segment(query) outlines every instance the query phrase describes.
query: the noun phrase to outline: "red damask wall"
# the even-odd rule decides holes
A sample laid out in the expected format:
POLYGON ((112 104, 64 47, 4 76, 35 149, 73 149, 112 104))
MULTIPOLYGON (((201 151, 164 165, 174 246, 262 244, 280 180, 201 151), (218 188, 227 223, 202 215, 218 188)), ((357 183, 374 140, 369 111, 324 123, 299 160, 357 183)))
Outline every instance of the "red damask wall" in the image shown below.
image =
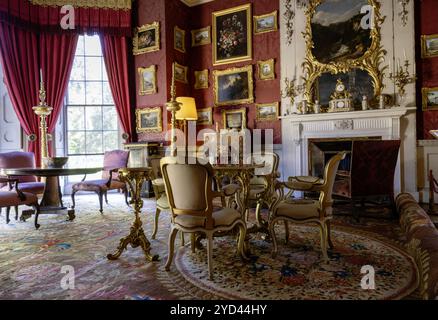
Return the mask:
POLYGON ((421 111, 422 102, 421 91, 422 87, 438 87, 438 57, 421 59, 421 35, 425 35, 438 34, 438 9, 437 0, 421 0, 416 2, 417 47, 417 71, 418 79, 417 94, 417 103, 419 107, 418 120, 418 135, 419 139, 432 139, 429 130, 438 129, 438 110, 434 111, 421 111))
MULTIPOLYGON (((241 63, 225 65, 217 67, 212 67, 212 44, 191 48, 191 30, 201 28, 212 25, 212 12, 234 7, 243 4, 252 3, 252 15, 261 15, 279 9, 279 0, 218 0, 202 5, 190 8, 186 6, 179 0, 138 0, 138 18, 133 20, 138 26, 155 21, 160 21, 161 29, 161 50, 157 52, 144 54, 134 57, 136 74, 138 67, 147 67, 153 64, 157 65, 158 93, 153 95, 137 96, 136 107, 140 108, 158 106, 163 106, 163 127, 165 131, 169 120, 164 105, 170 97, 170 86, 173 60, 189 67, 189 85, 177 83, 177 96, 187 95, 195 97, 199 109, 214 106, 213 99, 213 80, 212 71, 218 69, 225 69, 237 66, 254 65, 254 83, 255 103, 269 103, 280 100, 280 31, 257 35, 253 35, 253 60, 241 63), (257 71, 257 61, 270 59, 274 57, 276 64, 276 80, 268 81, 260 81, 256 75, 257 71), (209 89, 194 90, 194 70, 209 69, 210 85, 209 89), (186 31, 186 54, 174 50, 173 41, 174 25, 186 31)), ((281 126, 280 121, 255 123, 256 113, 255 104, 232 107, 214 108, 214 121, 219 123, 222 128, 222 110, 246 107, 247 111, 247 127, 251 129, 274 129, 274 143, 281 144, 281 126)), ((164 133, 139 134, 139 141, 164 141, 164 133)), ((138 77, 136 77, 136 90, 139 91, 138 77)), ((198 127, 202 129, 206 127, 198 127)))

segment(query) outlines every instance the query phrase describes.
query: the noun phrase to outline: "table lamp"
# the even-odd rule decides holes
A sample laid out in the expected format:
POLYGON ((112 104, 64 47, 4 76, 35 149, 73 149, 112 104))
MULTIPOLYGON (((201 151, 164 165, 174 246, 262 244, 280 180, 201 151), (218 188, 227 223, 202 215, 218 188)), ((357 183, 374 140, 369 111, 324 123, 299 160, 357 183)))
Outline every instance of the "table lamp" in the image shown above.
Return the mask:
POLYGON ((188 155, 188 145, 189 147, 188 138, 188 121, 197 121, 198 119, 196 104, 195 99, 191 97, 179 97, 176 99, 178 103, 180 103, 181 108, 176 112, 176 119, 179 120, 184 121, 185 144, 185 150, 186 158, 188 155))

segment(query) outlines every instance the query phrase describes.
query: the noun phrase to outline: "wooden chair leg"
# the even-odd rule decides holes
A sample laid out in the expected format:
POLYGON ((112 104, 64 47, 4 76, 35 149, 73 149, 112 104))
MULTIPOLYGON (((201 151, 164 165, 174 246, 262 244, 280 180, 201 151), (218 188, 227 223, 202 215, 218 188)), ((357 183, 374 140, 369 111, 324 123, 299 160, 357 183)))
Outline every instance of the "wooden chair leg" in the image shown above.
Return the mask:
POLYGON ((196 233, 191 233, 191 247, 192 253, 195 253, 196 251, 196 233))
POLYGON ((40 209, 38 205, 36 205, 35 207, 34 205, 35 211, 35 220, 34 225, 35 223, 35 228, 38 230, 40 228, 40 224, 38 224, 38 218, 40 213, 40 209))
POLYGON ((72 207, 70 208, 74 209, 75 207, 75 195, 77 191, 78 190, 74 190, 73 188, 71 196, 72 202, 72 207))
POLYGON ((14 207, 15 211, 15 219, 17 222, 19 213, 18 207, 19 206, 16 206, 14 207))
POLYGON ((212 259, 213 241, 213 234, 209 233, 207 235, 207 252, 208 268, 209 280, 213 280, 213 263, 212 259))
POLYGON ((325 223, 324 223, 320 224, 321 243, 322 259, 324 262, 328 262, 327 245, 327 241, 328 237, 327 232, 327 227, 325 223))
POLYGON ((173 227, 172 228, 169 234, 168 245, 168 258, 165 266, 165 270, 169 272, 170 268, 173 258, 174 254, 174 245, 176 236, 179 230, 173 227))
POLYGON ((248 259, 248 258, 245 253, 245 246, 246 232, 246 228, 244 224, 242 223, 243 224, 239 224, 239 231, 238 246, 238 250, 239 254, 243 260, 247 261, 248 259))
POLYGON ((153 232, 151 237, 152 239, 156 239, 156 236, 158 229, 159 218, 161 211, 160 209, 156 208, 156 211, 154 221, 154 227, 153 232))
POLYGON ((273 249, 271 254, 272 258, 275 258, 277 254, 278 250, 277 239, 276 240, 275 230, 274 225, 275 227, 276 220, 272 220, 269 224, 269 233, 273 243, 273 249))
POLYGON ((103 193, 104 192, 100 191, 98 192, 97 192, 99 200, 100 210, 99 210, 102 215, 103 213, 103 193))
POLYGON ((185 241, 184 232, 181 231, 180 233, 181 247, 184 247, 185 245, 185 241))
POLYGON ((130 205, 128 199, 128 190, 125 186, 124 192, 125 200, 126 205, 129 207, 130 205))
POLYGON ((108 202, 107 191, 104 192, 105 203, 108 205, 108 202))
POLYGON ((331 220, 327 221, 327 230, 328 244, 330 249, 333 250, 334 248, 334 247, 331 237, 331 221, 329 221, 331 220))
POLYGON ((6 209, 6 223, 9 224, 10 220, 9 215, 10 217, 10 209, 12 208, 8 207, 6 209))

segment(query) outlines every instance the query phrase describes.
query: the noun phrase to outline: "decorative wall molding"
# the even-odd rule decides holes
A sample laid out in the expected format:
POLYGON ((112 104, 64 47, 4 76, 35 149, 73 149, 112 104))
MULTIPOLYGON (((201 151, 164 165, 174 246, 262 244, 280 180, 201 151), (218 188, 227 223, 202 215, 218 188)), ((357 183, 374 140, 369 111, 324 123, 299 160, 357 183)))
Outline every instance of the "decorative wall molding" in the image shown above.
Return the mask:
POLYGON ((402 26, 405 27, 407 26, 409 17, 408 5, 410 4, 410 0, 398 0, 399 5, 402 7, 400 12, 399 13, 399 17, 401 18, 402 22, 402 26))
POLYGON ((286 29, 287 45, 291 45, 293 41, 294 27, 294 23, 295 13, 294 9, 292 7, 292 0, 286 0, 285 3, 285 9, 284 16, 283 16, 285 20, 286 29))
POLYGON ((61 7, 65 5, 71 5, 78 8, 101 8, 112 9, 121 10, 119 9, 126 10, 131 10, 132 4, 132 0, 96 0, 92 1, 88 0, 77 0, 73 1, 69 0, 29 0, 32 4, 42 6, 57 6, 61 7))
POLYGON ((214 1, 215 0, 181 0, 183 3, 190 7, 191 7, 203 4, 214 1))

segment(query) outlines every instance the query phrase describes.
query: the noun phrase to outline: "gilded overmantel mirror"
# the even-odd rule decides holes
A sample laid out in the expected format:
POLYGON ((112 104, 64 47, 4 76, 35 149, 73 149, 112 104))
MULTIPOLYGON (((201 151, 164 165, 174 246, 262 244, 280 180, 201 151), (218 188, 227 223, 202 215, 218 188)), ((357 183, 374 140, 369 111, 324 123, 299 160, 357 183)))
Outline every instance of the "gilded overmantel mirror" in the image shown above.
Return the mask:
POLYGON ((334 91, 338 79, 342 80, 351 94, 353 102, 357 106, 361 101, 363 96, 366 96, 372 105, 383 90, 383 70, 381 66, 386 53, 381 44, 381 26, 385 19, 380 13, 381 3, 376 0, 310 0, 306 13, 307 22, 304 36, 306 43, 306 57, 303 66, 305 73, 305 90, 304 97, 312 105, 315 100, 319 100, 323 107, 328 104, 329 97, 334 91))

